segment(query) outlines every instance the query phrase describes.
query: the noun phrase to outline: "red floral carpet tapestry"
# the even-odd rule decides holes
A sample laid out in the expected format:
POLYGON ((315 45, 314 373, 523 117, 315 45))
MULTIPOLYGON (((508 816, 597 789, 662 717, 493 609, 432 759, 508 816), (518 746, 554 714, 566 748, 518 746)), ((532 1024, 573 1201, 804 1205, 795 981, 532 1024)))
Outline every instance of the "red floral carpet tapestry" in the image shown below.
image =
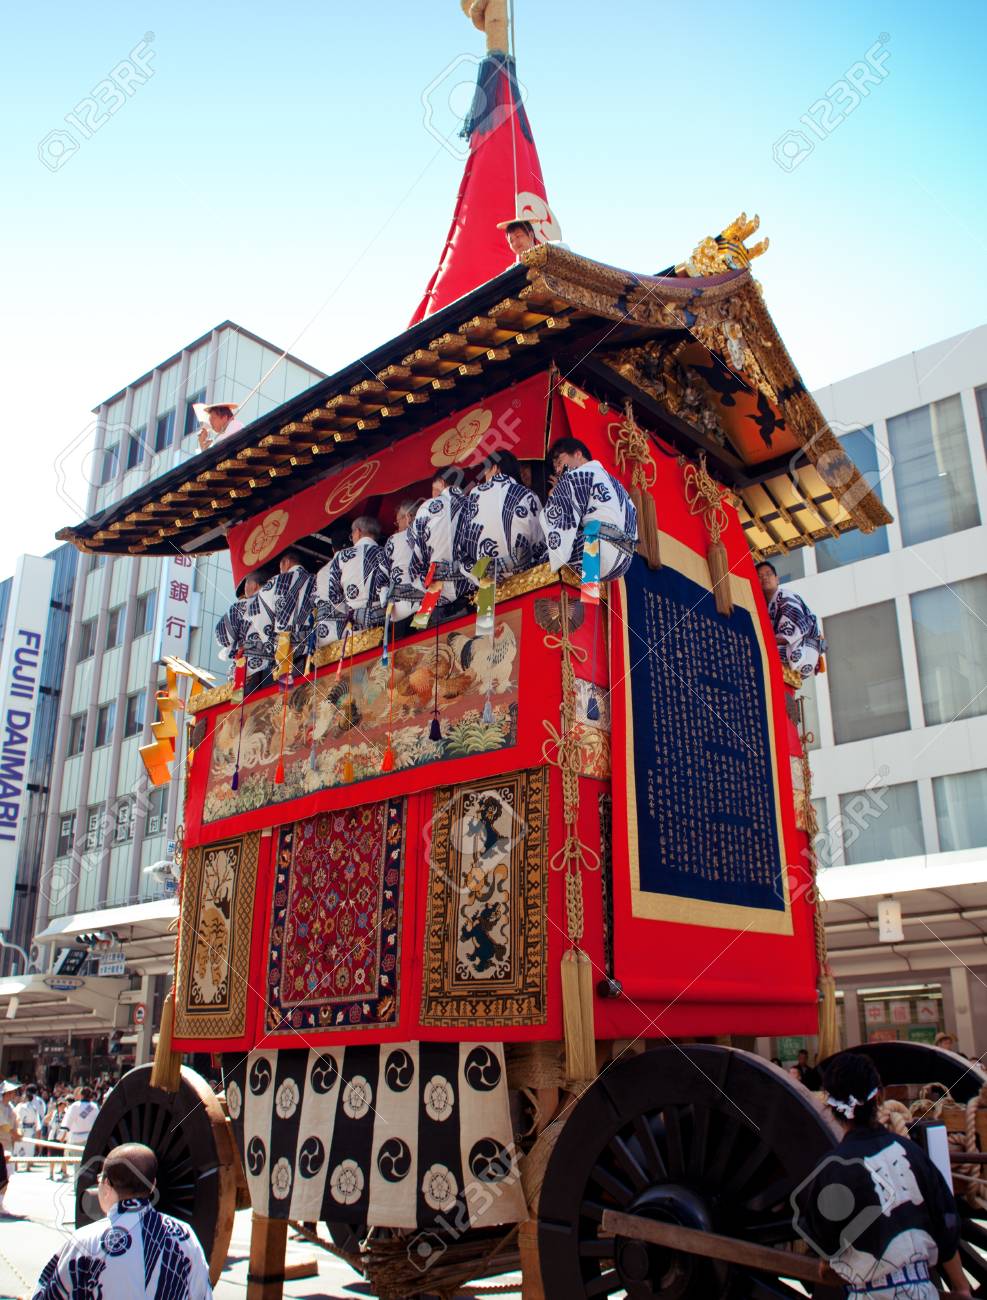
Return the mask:
POLYGON ((435 790, 421 1021, 424 1025, 454 1027, 464 1025, 536 1025, 546 1020, 548 776, 542 768, 435 790))
POLYGON ((404 852, 404 801, 392 800, 322 814, 282 827, 278 833, 267 991, 266 1031, 376 1027, 397 1023, 402 871, 404 852))

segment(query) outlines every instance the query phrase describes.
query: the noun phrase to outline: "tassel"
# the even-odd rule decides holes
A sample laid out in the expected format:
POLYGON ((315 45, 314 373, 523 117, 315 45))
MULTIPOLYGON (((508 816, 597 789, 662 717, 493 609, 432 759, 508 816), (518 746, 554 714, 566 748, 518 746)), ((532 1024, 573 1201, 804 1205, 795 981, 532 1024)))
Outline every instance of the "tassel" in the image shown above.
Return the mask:
POLYGON ((431 721, 429 731, 429 740, 436 742, 442 740, 442 733, 438 717, 436 714, 431 721))
POLYGON ((596 1075, 596 1050, 594 1020, 592 966, 586 953, 576 947, 563 954, 561 969, 566 1078, 568 1082, 580 1082, 592 1080, 596 1075))
POLYGON ((174 1023, 175 991, 174 985, 162 1006, 161 1021, 149 1083, 151 1088, 157 1088, 172 1093, 177 1093, 179 1087, 181 1071, 181 1054, 172 1048, 174 1023))
POLYGON ((584 529, 584 540, 581 575, 581 599, 586 604, 599 603, 601 562, 599 532, 600 522, 594 519, 587 522, 584 529))
POLYGON ((729 566, 726 550, 722 542, 718 538, 710 543, 707 554, 708 565, 713 586, 713 591, 717 612, 729 617, 733 611, 733 603, 730 588, 729 566))
POLYGON ((353 782, 355 774, 353 764, 351 759, 348 754, 344 759, 342 769, 343 781, 348 784, 353 782))
POLYGON ((393 602, 388 601, 385 617, 382 663, 389 664, 389 694, 387 742, 380 769, 383 774, 393 770, 395 761, 392 745, 394 688, 395 683, 394 654, 389 652, 389 638, 393 636, 392 625, 393 602))
POLYGON ((587 720, 595 722, 600 720, 600 711, 598 701, 594 690, 591 691, 587 704, 586 712, 587 720))
POLYGON ((485 725, 493 724, 495 720, 490 699, 489 694, 485 700, 482 712, 482 720, 485 725))
POLYGON ((392 746, 389 740, 382 759, 380 770, 383 773, 391 772, 394 768, 395 761, 392 746))
POLYGON ((434 660, 434 692, 433 715, 429 730, 429 739, 436 742, 442 740, 442 735, 439 720, 438 686, 439 678, 439 648, 440 640, 438 624, 436 630, 434 660))
POLYGON ((818 1052, 818 1059, 823 1060, 839 1051, 839 1041, 836 994, 836 981, 826 966, 819 978, 819 989, 821 996, 819 1019, 818 1052))
POLYGON ((284 784, 284 767, 283 758, 285 738, 287 705, 287 690, 282 690, 282 704, 280 738, 279 757, 274 779, 275 784, 284 784))
POLYGON ((636 508, 638 524, 638 539, 637 551, 645 560, 651 569, 658 570, 661 566, 659 535, 655 501, 645 485, 632 485, 629 494, 636 508))

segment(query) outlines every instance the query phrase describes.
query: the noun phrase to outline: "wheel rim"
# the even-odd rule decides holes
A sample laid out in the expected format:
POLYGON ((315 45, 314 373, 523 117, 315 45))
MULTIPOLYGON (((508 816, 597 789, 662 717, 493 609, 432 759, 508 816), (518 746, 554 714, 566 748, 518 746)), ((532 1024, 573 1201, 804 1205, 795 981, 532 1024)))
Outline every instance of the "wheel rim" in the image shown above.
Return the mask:
POLYGON ((629 1239, 601 1239, 597 1233, 604 1209, 613 1209, 782 1248, 797 1240, 789 1197, 837 1141, 836 1131, 804 1088, 755 1056, 722 1048, 670 1046, 640 1055, 607 1069, 568 1115, 547 1170, 539 1204, 539 1238, 547 1296, 563 1298, 627 1295, 634 1300, 660 1295, 666 1300, 707 1300, 711 1297, 797 1297, 804 1293, 782 1281, 696 1256, 649 1247, 629 1239))

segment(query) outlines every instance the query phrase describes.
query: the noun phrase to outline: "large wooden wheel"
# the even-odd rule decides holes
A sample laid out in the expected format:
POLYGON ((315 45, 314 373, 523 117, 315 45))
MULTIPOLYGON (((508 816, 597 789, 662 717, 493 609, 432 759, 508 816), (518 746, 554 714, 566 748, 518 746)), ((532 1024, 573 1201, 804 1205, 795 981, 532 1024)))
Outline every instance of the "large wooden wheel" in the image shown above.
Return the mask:
POLYGON ((696 1255, 670 1251, 638 1240, 598 1236, 603 1212, 609 1209, 783 1249, 797 1242, 789 1196, 834 1146, 839 1135, 806 1089, 770 1064, 746 1052, 713 1046, 669 1046, 626 1059, 606 1069, 580 1099, 566 1120, 549 1163, 539 1200, 539 1252, 547 1300, 626 1296, 634 1300, 657 1296, 672 1300, 804 1298, 804 1291, 779 1278, 696 1255))
POLYGON ((209 1261, 211 1281, 215 1284, 226 1261, 236 1207, 239 1158, 223 1107, 204 1079, 192 1070, 182 1066, 179 1090, 173 1094, 150 1086, 150 1064, 129 1071, 111 1091, 99 1113, 87 1141, 76 1184, 76 1226, 81 1226, 101 1216, 94 1193, 103 1159, 112 1148, 127 1142, 140 1142, 150 1147, 158 1157, 157 1208, 191 1225, 209 1261))

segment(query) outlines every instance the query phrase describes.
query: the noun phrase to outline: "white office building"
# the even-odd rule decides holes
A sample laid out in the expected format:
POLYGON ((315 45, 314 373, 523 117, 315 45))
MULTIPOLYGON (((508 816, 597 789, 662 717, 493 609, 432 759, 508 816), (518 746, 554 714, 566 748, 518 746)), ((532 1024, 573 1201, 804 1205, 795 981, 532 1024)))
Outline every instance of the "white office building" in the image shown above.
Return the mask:
MULTIPOLYGON (((235 596, 226 554, 196 559, 176 553, 172 558, 80 556, 65 661, 34 932, 36 970, 19 990, 0 985, 0 1045, 15 1040, 23 1050, 33 1037, 50 1079, 146 1060, 173 960, 176 902, 165 881, 146 872, 148 866, 168 859, 180 816, 181 781, 150 787, 138 749, 150 742, 156 692, 163 684, 162 653, 174 653, 224 678, 228 666, 217 659, 212 628, 235 596), (4 1018, 10 995, 18 997, 15 1019, 4 1018)), ((325 376, 228 320, 100 404, 89 436, 66 449, 63 470, 66 523, 92 516, 199 451, 194 402, 239 402, 237 418, 246 424, 325 376)))
POLYGON ((841 995, 844 1044, 893 1038, 927 1042, 941 1029, 955 1034, 960 1051, 987 1051, 987 424, 987 329, 986 325, 829 386, 814 395, 854 461, 876 485, 895 522, 869 536, 856 532, 783 557, 775 567, 820 617, 829 644, 826 673, 813 679, 805 705, 812 732, 813 797, 820 826, 819 854, 831 959, 841 995))

